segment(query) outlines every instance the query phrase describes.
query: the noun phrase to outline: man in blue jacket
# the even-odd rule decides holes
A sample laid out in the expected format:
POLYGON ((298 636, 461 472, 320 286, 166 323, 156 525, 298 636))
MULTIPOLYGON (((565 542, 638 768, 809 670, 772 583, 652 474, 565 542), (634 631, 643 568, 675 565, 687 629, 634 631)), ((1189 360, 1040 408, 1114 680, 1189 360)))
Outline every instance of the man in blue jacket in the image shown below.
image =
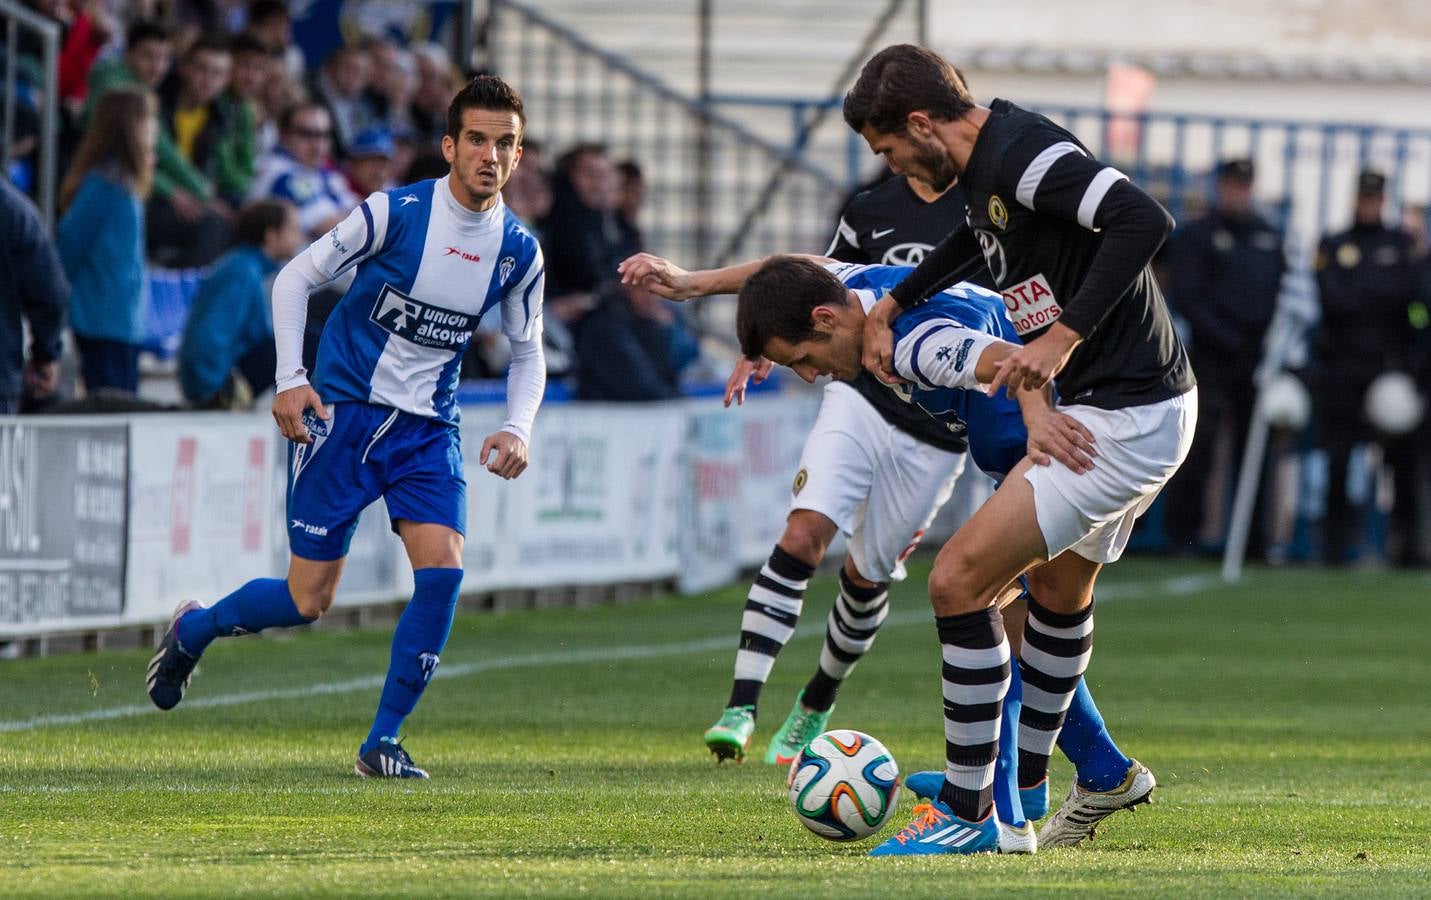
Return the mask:
POLYGON ((0 179, 0 288, 0 315, 4 315, 0 332, 0 415, 17 413, 23 385, 28 384, 37 400, 54 393, 58 382, 58 360, 62 351, 62 326, 69 293, 69 285, 53 245, 34 206, 7 181, 0 179), (30 323, 31 341, 28 363, 23 344, 22 317, 30 323))
POLYGON ((192 405, 202 408, 248 407, 253 397, 273 386, 276 362, 271 311, 266 287, 267 279, 302 247, 304 240, 294 208, 288 202, 267 200, 250 204, 241 211, 235 223, 240 245, 218 260, 196 296, 187 319, 179 355, 179 379, 185 398, 192 405))

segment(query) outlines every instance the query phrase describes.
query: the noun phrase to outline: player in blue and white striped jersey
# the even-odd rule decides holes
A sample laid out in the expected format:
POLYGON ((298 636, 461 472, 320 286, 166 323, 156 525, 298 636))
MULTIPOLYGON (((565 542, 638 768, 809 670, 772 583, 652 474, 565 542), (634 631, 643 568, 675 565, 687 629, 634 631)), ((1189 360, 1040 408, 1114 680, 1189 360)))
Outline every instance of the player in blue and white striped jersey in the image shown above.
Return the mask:
POLYGON ((484 441, 478 458, 491 472, 510 480, 525 471, 530 433, 546 380, 540 341, 544 263, 537 241, 501 200, 500 191, 520 158, 524 116, 520 97, 497 77, 479 76, 452 100, 442 150, 451 167, 447 176, 372 195, 338 225, 288 264, 274 281, 273 300, 278 363, 274 417, 291 446, 287 523, 292 556, 287 579, 254 579, 209 608, 188 602, 178 609, 147 674, 150 697, 163 710, 180 702, 198 658, 215 638, 312 623, 331 605, 360 512, 381 496, 414 568, 415 594, 395 628, 390 666, 373 726, 358 752, 355 770, 365 776, 427 778, 399 743, 399 729, 432 677, 449 632, 461 583, 466 498, 455 395, 461 358, 482 315, 496 306, 513 349, 505 424, 484 441), (326 323, 311 381, 301 362, 306 303, 311 289, 352 273, 352 282, 326 323))

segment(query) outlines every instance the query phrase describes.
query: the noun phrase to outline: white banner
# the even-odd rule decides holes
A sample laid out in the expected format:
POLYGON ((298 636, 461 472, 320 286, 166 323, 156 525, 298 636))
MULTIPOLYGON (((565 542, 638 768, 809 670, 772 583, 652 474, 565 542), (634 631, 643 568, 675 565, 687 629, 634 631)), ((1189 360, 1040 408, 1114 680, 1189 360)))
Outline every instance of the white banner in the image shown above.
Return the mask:
POLYGON ((150 415, 131 418, 130 510, 126 621, 162 621, 183 598, 210 603, 248 579, 270 574, 270 535, 281 522, 282 509, 273 509, 272 481, 274 444, 272 420, 267 417, 209 413, 178 415, 150 415))

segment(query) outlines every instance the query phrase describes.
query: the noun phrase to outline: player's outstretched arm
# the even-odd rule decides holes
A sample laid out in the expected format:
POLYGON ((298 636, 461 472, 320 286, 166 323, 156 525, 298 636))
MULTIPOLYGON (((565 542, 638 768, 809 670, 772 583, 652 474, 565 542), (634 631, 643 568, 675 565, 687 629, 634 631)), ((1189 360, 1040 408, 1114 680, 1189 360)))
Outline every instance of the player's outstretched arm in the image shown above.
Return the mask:
MULTIPOLYGON (((769 257, 764 257, 717 269, 688 271, 661 257, 646 253, 637 253, 618 264, 618 271, 624 284, 640 285, 669 300, 683 301, 698 297, 737 293, 749 277, 759 270, 769 257)), ((809 259, 823 265, 835 261, 825 257, 805 254, 791 254, 802 258, 809 259)))

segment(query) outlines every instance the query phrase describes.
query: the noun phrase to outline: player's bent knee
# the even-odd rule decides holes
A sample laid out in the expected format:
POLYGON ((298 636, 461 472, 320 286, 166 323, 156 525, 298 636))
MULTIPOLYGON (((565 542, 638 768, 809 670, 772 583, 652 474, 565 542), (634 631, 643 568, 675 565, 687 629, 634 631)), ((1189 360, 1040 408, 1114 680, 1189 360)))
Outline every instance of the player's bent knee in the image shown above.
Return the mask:
POLYGON ((864 590, 887 589, 890 584, 886 581, 871 581, 862 576, 857 569, 852 557, 846 557, 843 569, 844 576, 853 586, 864 590))
POLYGON ((953 615, 976 611, 989 606, 991 598, 984 597, 975 579, 973 567, 956 555, 941 554, 929 578, 929 587, 931 602, 937 615, 953 615))
POLYGON ((790 515, 784 532, 778 543, 779 547, 792 556, 812 566, 819 566, 836 530, 834 523, 822 514, 807 510, 797 510, 790 515))
POLYGON ((299 614, 310 621, 317 621, 332 605, 336 592, 294 592, 290 587, 295 607, 299 614))

